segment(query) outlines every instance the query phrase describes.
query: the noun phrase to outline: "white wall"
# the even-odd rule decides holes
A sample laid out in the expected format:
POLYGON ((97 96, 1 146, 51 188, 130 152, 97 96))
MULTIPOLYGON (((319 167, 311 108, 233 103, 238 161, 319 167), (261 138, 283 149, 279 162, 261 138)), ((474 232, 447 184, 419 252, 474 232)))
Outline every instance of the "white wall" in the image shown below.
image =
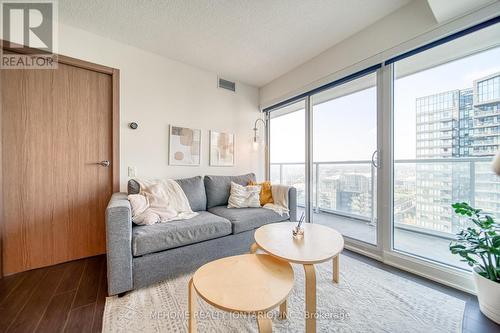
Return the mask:
POLYGON ((217 88, 217 74, 196 68, 123 44, 65 25, 59 25, 59 53, 65 55, 120 69, 120 168, 121 190, 126 188, 128 166, 136 166, 137 176, 146 178, 163 177, 175 178, 209 174, 233 175, 255 171, 259 180, 264 178, 264 154, 262 150, 256 151, 252 150, 253 126, 255 119, 261 116, 258 107, 258 89, 241 83, 237 83, 237 92, 233 93, 217 88), (168 124, 202 129, 202 152, 201 167, 168 166, 168 124), (235 133, 235 167, 209 167, 208 138, 210 129, 235 133), (128 129, 128 123, 133 121, 139 124, 138 130, 128 129))
POLYGON ((260 89, 260 104, 262 108, 266 107, 345 76, 379 63, 391 57, 402 53, 441 37, 500 14, 500 2, 496 2, 488 6, 449 22, 438 24, 426 0, 415 0, 370 26, 282 76, 274 80, 260 89))

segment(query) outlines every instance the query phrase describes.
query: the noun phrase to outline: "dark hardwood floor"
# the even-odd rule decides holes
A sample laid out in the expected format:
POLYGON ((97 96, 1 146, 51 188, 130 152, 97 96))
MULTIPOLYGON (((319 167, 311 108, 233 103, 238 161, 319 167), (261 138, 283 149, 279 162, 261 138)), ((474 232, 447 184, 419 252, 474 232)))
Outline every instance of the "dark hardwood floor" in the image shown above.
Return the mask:
MULTIPOLYGON (((70 262, 54 266, 25 272, 0 279, 0 332, 100 332, 102 327, 102 319, 105 301, 107 293, 105 256, 99 256, 70 262)), ((468 294, 414 275, 358 254, 345 250, 343 254, 384 270, 461 299, 466 302, 463 326, 463 333, 479 333, 500 332, 500 326, 491 321, 480 312, 476 296, 468 294)))
POLYGON ((20 273, 0 279, 0 332, 101 332, 105 299, 107 292, 105 256, 98 256, 20 273))

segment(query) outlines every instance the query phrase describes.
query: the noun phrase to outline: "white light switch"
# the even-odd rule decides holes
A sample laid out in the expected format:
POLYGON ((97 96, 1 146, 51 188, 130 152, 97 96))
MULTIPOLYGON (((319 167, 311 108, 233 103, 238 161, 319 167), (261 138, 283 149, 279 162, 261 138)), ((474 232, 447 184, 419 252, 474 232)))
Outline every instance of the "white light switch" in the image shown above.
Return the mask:
POLYGON ((133 178, 136 177, 136 167, 130 166, 128 168, 128 176, 129 178, 133 178))

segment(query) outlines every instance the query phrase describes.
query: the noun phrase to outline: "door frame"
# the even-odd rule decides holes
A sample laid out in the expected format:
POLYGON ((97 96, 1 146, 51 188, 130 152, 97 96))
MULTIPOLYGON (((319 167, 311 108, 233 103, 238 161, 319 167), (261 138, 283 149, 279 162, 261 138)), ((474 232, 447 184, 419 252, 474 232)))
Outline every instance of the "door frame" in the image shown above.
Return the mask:
MULTIPOLYGON (((112 191, 117 193, 120 189, 120 101, 120 70, 115 68, 110 67, 75 58, 59 54, 53 54, 57 56, 57 63, 63 64, 105 74, 110 75, 112 80, 112 155, 111 159, 112 171, 112 191)), ((4 70, 0 70, 0 278, 4 277, 3 270, 3 246, 4 224, 3 197, 3 180, 2 158, 3 154, 2 125, 2 111, 1 76, 4 70)), ((20 54, 38 54, 47 53, 36 49, 24 47, 20 48, 7 47, 5 41, 0 38, 0 43, 2 50, 20 54)))

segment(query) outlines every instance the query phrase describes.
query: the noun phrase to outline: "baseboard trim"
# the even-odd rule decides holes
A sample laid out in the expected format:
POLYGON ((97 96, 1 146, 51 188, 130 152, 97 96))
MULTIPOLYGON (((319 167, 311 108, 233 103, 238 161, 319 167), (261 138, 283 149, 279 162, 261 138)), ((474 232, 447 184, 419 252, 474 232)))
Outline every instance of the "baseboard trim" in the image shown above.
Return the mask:
POLYGON ((474 295, 476 295, 475 286, 471 272, 460 270, 429 262, 393 251, 385 251, 382 256, 372 252, 365 250, 353 245, 345 244, 345 249, 381 262, 388 265, 427 279, 458 290, 474 295))
POLYGON ((439 283, 470 294, 476 295, 475 287, 472 274, 473 273, 440 265, 430 262, 425 262, 420 259, 390 251, 384 252, 383 261, 386 264, 439 283))
POLYGON ((379 255, 370 251, 365 250, 358 247, 354 245, 346 244, 345 243, 344 248, 348 250, 370 258, 375 260, 383 262, 383 258, 379 255))

